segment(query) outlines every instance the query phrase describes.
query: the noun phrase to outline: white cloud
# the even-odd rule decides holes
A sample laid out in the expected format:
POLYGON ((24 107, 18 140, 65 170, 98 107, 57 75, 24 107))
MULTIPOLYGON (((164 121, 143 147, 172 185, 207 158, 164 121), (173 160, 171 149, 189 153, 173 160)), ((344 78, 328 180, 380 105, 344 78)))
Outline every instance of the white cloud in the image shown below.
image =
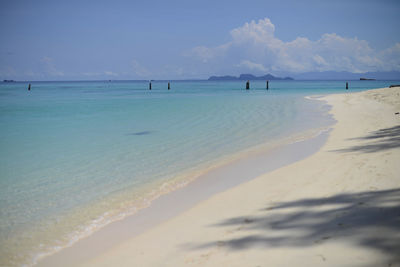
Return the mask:
POLYGON ((249 23, 246 23, 241 27, 234 29, 230 32, 234 42, 239 43, 251 42, 256 43, 265 43, 276 44, 277 41, 282 42, 274 37, 275 27, 267 17, 266 19, 260 20, 257 24, 254 20, 249 23))
POLYGON ((235 66, 240 67, 244 66, 250 70, 258 70, 264 72, 270 71, 269 70, 269 69, 265 67, 261 64, 252 62, 248 60, 244 60, 239 64, 235 66))
POLYGON ((384 69, 387 70, 400 70, 400 59, 399 61, 400 55, 400 43, 396 43, 395 45, 385 50, 383 50, 380 54, 381 59, 382 57, 382 62, 384 62, 384 69))
POLYGON ((346 38, 333 33, 323 34, 320 39, 313 41, 303 37, 298 37, 292 41, 286 42, 279 39, 275 36, 275 25, 266 17, 258 21, 252 21, 230 31, 231 40, 224 44, 214 47, 199 46, 192 49, 187 55, 197 59, 215 69, 231 71, 239 68, 243 71, 248 70, 256 70, 260 72, 274 71, 293 72, 324 71, 330 70, 355 72, 400 70, 400 43, 395 44, 394 46, 383 51, 376 51, 370 47, 367 41, 356 38, 346 38))

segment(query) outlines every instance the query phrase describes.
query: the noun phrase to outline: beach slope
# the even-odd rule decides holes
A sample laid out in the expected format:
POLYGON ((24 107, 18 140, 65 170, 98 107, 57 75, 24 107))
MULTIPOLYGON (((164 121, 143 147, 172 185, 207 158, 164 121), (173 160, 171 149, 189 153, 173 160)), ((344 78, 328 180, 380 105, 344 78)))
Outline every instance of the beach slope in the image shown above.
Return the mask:
POLYGON ((364 92, 329 95, 322 98, 332 106, 331 112, 336 120, 327 142, 318 152, 307 158, 259 177, 223 192, 217 194, 175 217, 154 227, 139 235, 120 244, 90 260, 82 263, 83 266, 319 266, 400 266, 400 187, 400 115, 394 113, 400 112, 400 88, 384 88, 364 92))

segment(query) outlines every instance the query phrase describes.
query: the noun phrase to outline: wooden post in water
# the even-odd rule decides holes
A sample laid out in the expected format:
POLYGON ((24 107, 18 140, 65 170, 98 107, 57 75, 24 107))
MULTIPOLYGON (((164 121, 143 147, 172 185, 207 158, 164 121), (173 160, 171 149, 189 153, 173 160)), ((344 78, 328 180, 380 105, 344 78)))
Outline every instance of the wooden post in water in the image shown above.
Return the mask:
POLYGON ((250 88, 250 84, 249 79, 246 83, 246 90, 249 90, 250 88))
POLYGON ((149 90, 152 90, 152 85, 150 80, 149 85, 149 90))
POLYGON ((28 87, 28 91, 32 90, 31 89, 31 84, 29 83, 28 87))
POLYGON ((269 81, 267 79, 266 84, 266 88, 268 91, 269 87, 269 81))
POLYGON ((170 82, 168 82, 168 90, 170 90, 170 82))
POLYGON ((346 90, 348 90, 348 82, 346 82, 346 90))

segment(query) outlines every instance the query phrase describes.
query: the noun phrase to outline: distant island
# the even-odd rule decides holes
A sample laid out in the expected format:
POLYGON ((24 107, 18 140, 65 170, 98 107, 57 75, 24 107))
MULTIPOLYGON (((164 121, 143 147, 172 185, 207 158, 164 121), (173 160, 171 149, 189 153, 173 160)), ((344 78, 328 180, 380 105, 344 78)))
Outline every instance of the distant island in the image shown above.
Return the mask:
POLYGON ((240 74, 240 76, 239 77, 226 75, 227 76, 212 76, 207 80, 212 81, 218 81, 237 80, 294 80, 293 78, 289 77, 282 78, 280 77, 276 77, 270 74, 267 74, 263 76, 258 76, 258 77, 251 74, 240 74))
POLYGON ((371 78, 360 78, 360 80, 375 80, 377 79, 371 78))

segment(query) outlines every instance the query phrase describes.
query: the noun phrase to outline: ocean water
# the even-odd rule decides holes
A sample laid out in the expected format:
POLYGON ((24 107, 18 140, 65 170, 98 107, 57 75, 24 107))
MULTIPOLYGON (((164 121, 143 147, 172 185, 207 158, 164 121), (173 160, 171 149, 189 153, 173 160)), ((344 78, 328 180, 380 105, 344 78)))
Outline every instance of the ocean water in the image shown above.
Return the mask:
MULTIPOLYGON (((270 81, 270 90, 265 90, 265 82, 251 82, 251 90, 244 90, 244 82, 171 81, 171 90, 167 91, 167 82, 154 81, 150 92, 147 82, 105 82, 33 82, 31 91, 27 91, 27 83, 0 83, 0 265, 8 266, 31 265, 40 258, 69 245, 113 221, 123 218, 150 204, 151 200, 162 194, 183 186, 205 171, 242 153, 266 144, 283 143, 306 137, 310 137, 332 124, 333 120, 328 114, 329 107, 322 101, 308 99, 304 96, 344 92, 345 81, 270 81)), ((400 82, 390 81, 349 81, 350 92, 383 87, 400 82)))

